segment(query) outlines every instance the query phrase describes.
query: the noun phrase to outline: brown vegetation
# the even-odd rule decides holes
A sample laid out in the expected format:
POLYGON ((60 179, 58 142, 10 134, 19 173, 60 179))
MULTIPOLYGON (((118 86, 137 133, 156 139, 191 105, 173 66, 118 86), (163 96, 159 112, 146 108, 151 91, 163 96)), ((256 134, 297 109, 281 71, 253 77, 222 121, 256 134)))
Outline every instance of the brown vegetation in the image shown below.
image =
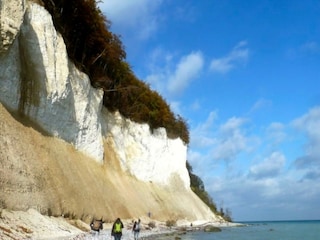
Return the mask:
POLYGON ((45 6, 52 16, 56 28, 63 36, 69 56, 80 70, 88 74, 93 87, 104 89, 104 106, 111 111, 117 110, 126 117, 138 123, 148 123, 152 129, 162 127, 166 128, 169 138, 175 138, 180 137, 187 145, 189 142, 189 132, 186 122, 179 116, 175 116, 166 102, 157 92, 150 89, 149 85, 139 80, 133 73, 129 65, 125 60, 126 54, 119 37, 109 31, 110 23, 100 11, 95 0, 42 0, 45 6))

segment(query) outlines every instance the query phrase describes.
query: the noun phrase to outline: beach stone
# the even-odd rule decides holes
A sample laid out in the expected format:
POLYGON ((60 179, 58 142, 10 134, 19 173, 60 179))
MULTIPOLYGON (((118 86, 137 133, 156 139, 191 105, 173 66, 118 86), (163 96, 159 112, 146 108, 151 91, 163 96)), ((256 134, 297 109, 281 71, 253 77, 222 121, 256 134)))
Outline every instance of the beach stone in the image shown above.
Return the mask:
POLYGON ((208 225, 204 227, 204 232, 221 232, 221 229, 212 225, 208 225))

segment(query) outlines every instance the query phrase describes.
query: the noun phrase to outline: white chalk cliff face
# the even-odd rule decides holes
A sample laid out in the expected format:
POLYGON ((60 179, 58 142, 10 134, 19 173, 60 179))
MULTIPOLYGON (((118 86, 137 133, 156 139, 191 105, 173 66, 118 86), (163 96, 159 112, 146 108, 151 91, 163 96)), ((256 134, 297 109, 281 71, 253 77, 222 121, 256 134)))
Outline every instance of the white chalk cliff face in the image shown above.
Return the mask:
MULTIPOLYGON (((1 102, 11 109, 21 111, 41 126, 46 131, 50 134, 63 139, 75 145, 76 148, 87 153, 90 156, 100 161, 102 160, 103 152, 100 117, 102 92, 91 87, 88 77, 84 74, 78 71, 68 58, 65 45, 61 36, 56 31, 52 22, 51 15, 40 6, 36 4, 30 4, 25 10, 24 18, 12 19, 10 12, 17 9, 8 7, 9 11, 2 11, 1 19, 11 19, 6 22, 15 22, 14 26, 21 27, 15 31, 16 35, 12 34, 13 39, 12 44, 4 54, 3 52, 0 62, 0 70, 2 73, 0 78, 1 90, 1 102)), ((3 1, 4 6, 7 2, 13 1, 3 1)))
POLYGON ((166 132, 164 128, 156 129, 151 134, 149 125, 145 124, 138 124, 124 118, 118 113, 112 114, 104 110, 104 119, 107 119, 105 127, 106 131, 106 136, 110 138, 114 148, 118 155, 122 168, 143 181, 150 181, 166 185, 179 181, 188 189, 190 185, 190 179, 186 167, 186 158, 187 148, 180 138, 174 140, 167 138, 166 132))
POLYGON ((62 139, 74 145, 75 148, 101 163, 108 158, 104 152, 104 144, 111 144, 118 157, 122 169, 140 180, 167 185, 175 181, 181 182, 185 187, 189 189, 190 181, 186 166, 186 158, 187 146, 179 139, 168 139, 165 129, 155 129, 152 134, 147 124, 138 124, 124 118, 118 113, 110 113, 102 105, 103 90, 91 88, 89 77, 78 70, 68 58, 66 48, 62 37, 55 29, 50 14, 42 7, 37 4, 21 0, 1 0, 1 12, 0 55, 0 102, 10 110, 25 114, 48 134, 62 139))

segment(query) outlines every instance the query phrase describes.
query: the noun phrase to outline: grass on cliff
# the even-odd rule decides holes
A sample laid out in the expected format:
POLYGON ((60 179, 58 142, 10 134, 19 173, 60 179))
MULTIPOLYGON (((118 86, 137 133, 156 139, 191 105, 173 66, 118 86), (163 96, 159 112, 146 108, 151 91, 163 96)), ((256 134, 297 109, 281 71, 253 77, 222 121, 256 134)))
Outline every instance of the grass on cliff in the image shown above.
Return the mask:
POLYGON ((110 23, 97 6, 97 1, 93 0, 42 0, 43 4, 52 16, 55 27, 61 34, 64 39, 67 49, 68 55, 78 68, 89 76, 92 86, 104 90, 103 104, 111 111, 118 111, 127 118, 139 123, 148 123, 152 130, 163 126, 166 130, 169 138, 175 138, 180 137, 187 145, 189 142, 189 132, 188 127, 184 119, 180 116, 176 116, 171 110, 169 106, 159 93, 150 89, 150 86, 136 77, 132 71, 130 65, 125 61, 126 53, 119 37, 110 31, 110 23))

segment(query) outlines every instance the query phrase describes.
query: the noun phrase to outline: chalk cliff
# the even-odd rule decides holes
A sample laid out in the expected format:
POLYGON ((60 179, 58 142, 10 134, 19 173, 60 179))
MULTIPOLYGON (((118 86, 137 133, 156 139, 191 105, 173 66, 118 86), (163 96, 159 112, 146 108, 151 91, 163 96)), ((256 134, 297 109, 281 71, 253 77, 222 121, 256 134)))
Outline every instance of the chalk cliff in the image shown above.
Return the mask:
POLYGON ((94 215, 112 219, 117 216, 129 218, 144 215, 149 211, 158 219, 166 220, 170 218, 196 220, 202 219, 213 220, 218 219, 209 209, 190 189, 190 181, 186 165, 187 147, 181 139, 168 139, 165 129, 161 128, 150 131, 149 125, 135 123, 121 116, 118 112, 112 113, 102 106, 103 91, 92 87, 87 75, 79 71, 69 59, 63 39, 53 25, 51 15, 40 5, 33 1, 15 0, 1 0, 0 11, 0 139, 0 190, 0 208, 23 210, 31 207, 39 209, 42 213, 55 215, 70 214, 83 218, 88 218, 94 215))

